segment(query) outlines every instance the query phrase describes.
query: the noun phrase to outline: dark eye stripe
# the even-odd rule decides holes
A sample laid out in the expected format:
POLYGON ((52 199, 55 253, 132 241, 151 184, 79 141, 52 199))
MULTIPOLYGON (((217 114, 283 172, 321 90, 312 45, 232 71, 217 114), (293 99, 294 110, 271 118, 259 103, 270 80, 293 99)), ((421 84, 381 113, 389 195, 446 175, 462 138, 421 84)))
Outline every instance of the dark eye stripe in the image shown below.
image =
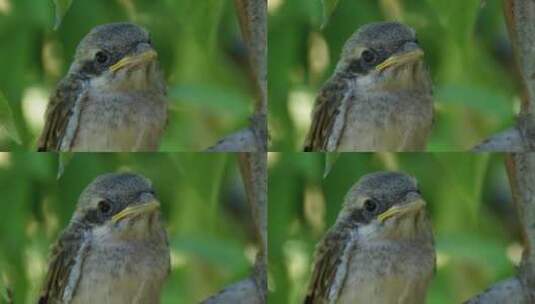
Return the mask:
POLYGON ((91 60, 89 60, 82 63, 81 73, 87 75, 96 75, 100 74, 97 69, 94 62, 91 60))
POLYGON ((361 63, 360 59, 356 59, 352 61, 348 67, 349 72, 356 74, 364 74, 366 71, 363 67, 361 63))
POLYGON ((367 224, 371 221, 365 217, 363 213, 365 211, 362 209, 354 209, 350 214, 350 218, 352 223, 365 224, 367 224))
POLYGON ((88 211, 87 212, 84 217, 83 221, 86 222, 94 224, 101 224, 105 221, 104 220, 99 214, 99 211, 96 209, 92 209, 88 211))

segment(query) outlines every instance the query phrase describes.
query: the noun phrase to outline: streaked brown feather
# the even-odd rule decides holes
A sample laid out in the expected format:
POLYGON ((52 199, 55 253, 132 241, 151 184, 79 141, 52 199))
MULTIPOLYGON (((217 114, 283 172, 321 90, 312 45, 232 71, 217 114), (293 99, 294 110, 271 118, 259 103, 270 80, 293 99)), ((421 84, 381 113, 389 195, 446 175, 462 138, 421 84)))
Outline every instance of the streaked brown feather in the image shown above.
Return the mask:
POLYGON ((68 283, 70 272, 76 261, 77 255, 82 245, 83 228, 80 226, 73 229, 71 227, 71 232, 66 232, 69 230, 65 230, 54 245, 51 253, 48 271, 41 289, 39 300, 38 304, 51 304, 60 303, 63 296, 63 293, 68 283))
POLYGON ((60 149, 61 141, 64 135, 76 101, 83 92, 83 80, 78 77, 69 74, 67 77, 60 81, 50 99, 46 112, 45 125, 38 141, 38 151, 57 151, 60 149))
POLYGON ((348 243, 350 235, 348 229, 336 229, 333 226, 316 247, 314 268, 310 279, 307 293, 303 304, 323 304, 327 303, 330 288, 334 286, 334 282, 336 275, 337 269, 341 261, 344 252, 344 248, 348 243))
POLYGON ((304 144, 304 151, 308 152, 315 151, 326 151, 327 142, 336 118, 341 103, 347 90, 347 85, 345 80, 337 75, 335 75, 327 81, 321 89, 316 99, 312 116, 312 122, 304 144))

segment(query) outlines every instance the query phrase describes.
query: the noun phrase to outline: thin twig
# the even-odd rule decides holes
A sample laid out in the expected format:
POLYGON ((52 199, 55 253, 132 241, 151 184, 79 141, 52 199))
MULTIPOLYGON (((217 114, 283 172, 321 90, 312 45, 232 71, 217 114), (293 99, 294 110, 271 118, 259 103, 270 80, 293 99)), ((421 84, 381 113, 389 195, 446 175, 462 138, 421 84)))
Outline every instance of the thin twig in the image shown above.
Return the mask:
POLYGON ((508 135, 504 132, 498 135, 491 137, 477 146, 474 150, 478 152, 489 152, 500 151, 504 152, 535 151, 535 118, 534 114, 535 104, 535 1, 531 0, 504 0, 504 12, 510 39, 512 44, 521 80, 522 90, 521 94, 522 98, 521 110, 517 122, 516 131, 508 135))
POLYGON ((245 152, 254 151, 256 152, 267 151, 268 130, 267 127, 267 21, 267 0, 234 0, 235 5, 243 38, 247 47, 252 77, 255 88, 255 103, 254 112, 250 119, 250 126, 248 130, 254 135, 252 141, 249 135, 244 138, 244 131, 237 132, 222 139, 215 145, 207 150, 211 152, 245 152))
MULTIPOLYGON (((477 296, 465 302, 471 304, 492 304, 496 303, 527 304, 535 304, 535 153, 512 153, 507 155, 506 165, 514 201, 522 231, 524 248, 520 265, 516 276, 496 284, 477 296)), ((518 118, 516 130, 506 136, 502 135, 493 137, 506 145, 508 141, 512 141, 511 146, 503 151, 535 151, 535 120, 533 113, 535 102, 535 0, 504 0, 504 11, 509 32, 522 80, 523 90, 521 113, 518 118), (517 149, 520 145, 523 149, 517 149)), ((483 144, 491 148, 497 140, 491 140, 483 144)))
POLYGON ((267 250, 268 246, 267 239, 267 182, 268 178, 267 173, 267 157, 266 153, 240 153, 239 160, 241 173, 244 180, 245 187, 253 218, 255 225, 257 240, 259 244, 259 249, 256 258, 254 273, 255 280, 260 291, 260 294, 264 300, 267 295, 267 250))
POLYGON ((505 151, 514 152, 520 152, 524 151, 524 147, 521 135, 519 131, 516 127, 514 127, 507 130, 492 136, 476 146, 471 150, 474 152, 501 152, 505 151))
POLYGON ((522 228, 522 236, 524 247, 522 258, 517 275, 504 281, 498 283, 492 286, 479 295, 466 302, 468 304, 496 304, 500 303, 523 304, 528 304, 535 303, 535 153, 513 153, 506 156, 506 166, 511 187, 512 194, 520 224, 522 228))
POLYGON ((266 153, 240 153, 238 160, 241 174, 255 227, 255 233, 259 246, 254 267, 250 276, 243 280, 233 284, 225 288, 217 294, 201 302, 205 304, 265 304, 267 297, 267 157, 266 153))

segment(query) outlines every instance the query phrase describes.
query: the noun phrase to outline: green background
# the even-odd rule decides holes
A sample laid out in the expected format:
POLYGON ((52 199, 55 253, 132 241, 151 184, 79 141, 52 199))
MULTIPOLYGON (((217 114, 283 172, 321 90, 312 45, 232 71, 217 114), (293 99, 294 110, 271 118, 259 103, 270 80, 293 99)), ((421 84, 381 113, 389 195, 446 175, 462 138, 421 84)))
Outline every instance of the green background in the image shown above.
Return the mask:
POLYGON ((13 290, 15 303, 35 303, 47 266, 47 258, 50 247, 60 232, 67 224, 74 210, 79 194, 98 175, 110 172, 132 171, 143 175, 151 180, 162 205, 162 212, 168 232, 172 258, 172 272, 165 285, 161 303, 196 303, 248 275, 253 262, 256 249, 254 230, 235 155, 219 154, 184 153, 170 154, 163 153, 155 154, 76 154, 66 166, 62 177, 57 180, 58 157, 51 153, 0 153, 0 185, 2 185, 0 205, 2 216, 0 223, 0 303, 5 303, 6 286, 13 290))
POLYGON ((438 260, 437 272, 433 280, 428 295, 427 304, 444 304, 459 303, 481 292, 494 283, 514 274, 514 259, 520 259, 521 245, 518 221, 513 207, 502 154, 437 153, 412 153, 390 154, 342 153, 334 165, 329 175, 323 179, 325 155, 317 153, 269 153, 269 243, 270 303, 301 303, 305 294, 311 269, 314 247, 335 220, 347 191, 364 174, 382 170, 402 171, 417 178, 431 218, 435 235, 438 260))
POLYGON ((269 2, 269 95, 270 99, 269 118, 272 140, 271 151, 297 151, 301 149, 309 124, 312 106, 316 95, 324 81, 330 76, 338 60, 343 45, 347 38, 363 24, 386 20, 399 20, 413 27, 426 54, 425 60, 430 68, 434 85, 435 124, 428 146, 430 151, 466 151, 493 134, 512 125, 514 116, 519 106, 519 83, 503 17, 501 1, 459 0, 339 0, 338 5, 325 28, 321 29, 323 18, 322 2, 333 3, 337 0, 274 0, 269 2))
POLYGON ((249 76, 246 50, 242 40, 232 1, 212 0, 163 0, 159 1, 147 0, 74 0, 58 30, 54 32, 55 10, 53 0, 1 0, 0 8, 0 89, 11 107, 16 128, 20 134, 21 144, 16 144, 1 127, 7 122, 0 98, 0 151, 36 150, 36 137, 41 133, 43 115, 48 96, 68 69, 78 42, 95 26, 111 22, 132 21, 147 28, 150 32, 168 82, 168 92, 170 113, 169 124, 160 147, 161 151, 197 151, 206 149, 222 137, 247 125, 251 107, 254 89, 253 81, 249 76))

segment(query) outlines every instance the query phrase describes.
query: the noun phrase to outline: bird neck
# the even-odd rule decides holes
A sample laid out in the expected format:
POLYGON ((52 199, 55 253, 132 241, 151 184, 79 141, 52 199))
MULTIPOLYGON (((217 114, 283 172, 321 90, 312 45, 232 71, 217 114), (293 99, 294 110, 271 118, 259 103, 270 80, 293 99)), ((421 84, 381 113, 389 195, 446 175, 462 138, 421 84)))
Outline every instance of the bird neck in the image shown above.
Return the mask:
POLYGON ((413 216, 406 217, 402 217, 397 219, 393 219, 392 223, 387 223, 384 228, 381 234, 382 234, 383 238, 393 240, 402 240, 409 241, 414 240, 421 241, 432 240, 432 228, 429 221, 426 216, 424 212, 420 212, 413 216))

